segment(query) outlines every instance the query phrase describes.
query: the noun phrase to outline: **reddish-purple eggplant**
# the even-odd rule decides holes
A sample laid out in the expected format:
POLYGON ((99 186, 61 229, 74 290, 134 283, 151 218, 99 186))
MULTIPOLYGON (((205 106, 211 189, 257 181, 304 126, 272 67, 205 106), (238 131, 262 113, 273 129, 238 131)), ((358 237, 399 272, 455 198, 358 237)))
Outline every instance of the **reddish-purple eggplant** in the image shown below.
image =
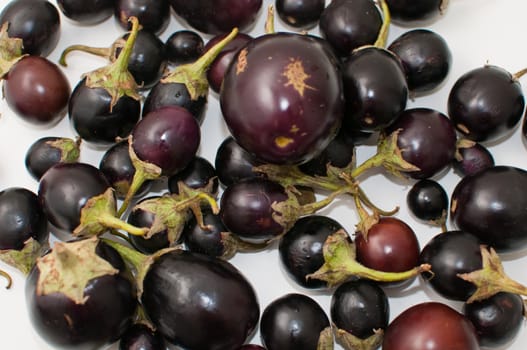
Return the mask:
POLYGON ((50 136, 40 138, 31 144, 30 148, 27 150, 25 158, 25 167, 33 178, 38 181, 47 170, 54 165, 60 163, 69 163, 78 162, 80 155, 80 139, 75 140, 65 137, 59 137, 50 136))
POLYGON ((196 0, 192 1, 182 0, 169 0, 171 6, 177 15, 183 18, 190 26, 199 31, 209 34, 218 34, 228 32, 236 27, 243 31, 247 29, 255 22, 258 14, 262 6, 262 0, 196 0))
MULTIPOLYGON (((13 60, 2 63, 8 67, 5 71, 0 70, 1 76, 4 80, 3 85, 3 95, 10 109, 24 121, 33 125, 50 127, 56 124, 65 116, 71 91, 71 87, 67 78, 60 68, 52 62, 43 57, 37 56, 28 56, 20 57, 21 51, 19 46, 11 51, 8 56, 13 60)), ((1 41, 10 41, 12 38, 8 38, 1 41)), ((2 32, 6 29, 2 28, 2 32)))
POLYGON ((491 65, 486 65, 471 70, 459 77, 451 89, 448 98, 448 113, 458 131, 466 138, 480 142, 496 141, 508 136, 521 120, 525 107, 525 97, 521 86, 518 80, 520 76, 524 74, 525 70, 512 74, 500 67, 491 65))
POLYGON ((60 17, 59 12, 55 6, 50 2, 46 0, 14 0, 9 2, 3 8, 0 14, 0 24, 9 23, 8 33, 10 37, 22 39, 23 53, 33 55, 48 56, 57 45, 60 37, 60 17))
POLYGON ((331 1, 321 14, 320 21, 320 31, 322 35, 330 44, 338 55, 342 57, 346 57, 350 55, 354 49, 366 45, 371 45, 375 43, 377 39, 383 23, 382 15, 372 0, 338 0, 336 1, 331 1))
POLYGON ((321 349, 331 349, 333 342, 329 319, 322 307, 313 299, 307 295, 295 293, 291 293, 282 296, 272 301, 263 311, 260 326, 260 330, 262 341, 266 349, 271 350, 294 349, 312 350, 321 349))
POLYGON ((220 94, 220 104, 224 119, 231 133, 240 146, 259 159, 269 163, 298 164, 309 160, 322 151, 335 136, 341 123, 344 106, 341 81, 337 59, 326 42, 313 36, 288 33, 277 33, 260 36, 251 41, 240 50, 226 72, 220 94))
POLYGON ((410 307, 397 316, 387 327, 382 345, 382 350, 412 350, 435 349, 468 350, 479 350, 478 340, 474 328, 468 319, 458 312, 445 304, 437 302, 424 302, 410 307))
POLYGON ((56 242, 52 250, 38 260, 28 277, 25 287, 25 297, 31 323, 41 338, 54 347, 64 349, 96 349, 110 344, 118 340, 131 323, 137 306, 136 288, 123 260, 115 250, 93 236, 91 239, 64 243, 56 242))
POLYGON ((450 214, 455 225, 460 229, 471 233, 478 237, 484 244, 488 244, 499 252, 519 251, 527 246, 527 198, 521 194, 527 186, 527 172, 522 169, 510 166, 494 166, 481 171, 471 176, 464 177, 454 188, 451 199, 450 214))
POLYGON ((194 158, 200 144, 201 136, 200 127, 194 116, 184 108, 176 106, 169 106, 160 108, 145 115, 134 128, 129 138, 129 146, 130 156, 136 170, 132 182, 118 213, 120 215, 124 212, 135 194, 146 180, 152 180, 162 177, 169 177, 184 169, 194 158))

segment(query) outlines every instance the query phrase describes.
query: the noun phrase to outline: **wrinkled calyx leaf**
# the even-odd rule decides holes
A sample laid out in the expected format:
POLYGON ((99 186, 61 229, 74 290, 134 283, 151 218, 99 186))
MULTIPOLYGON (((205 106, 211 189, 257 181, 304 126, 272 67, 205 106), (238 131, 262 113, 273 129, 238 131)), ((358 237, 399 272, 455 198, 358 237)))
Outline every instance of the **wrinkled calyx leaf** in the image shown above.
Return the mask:
POLYGON ((77 304, 84 304, 88 298, 84 295, 86 288, 91 280, 100 277, 120 273, 110 263, 96 254, 96 248, 100 241, 96 236, 85 240, 69 242, 56 242, 50 253, 38 259, 36 264, 40 274, 37 283, 36 293, 40 296, 55 293, 63 294, 77 304))
POLYGON ((9 23, 5 22, 0 29, 0 79, 3 79, 9 71, 19 60, 26 55, 22 55, 23 43, 22 39, 18 38, 13 38, 9 37, 8 32, 9 23))
POLYGON ((132 29, 120 54, 116 60, 111 64, 86 74, 86 86, 90 88, 101 88, 106 90, 111 97, 111 101, 110 108, 113 108, 120 98, 127 96, 136 100, 141 99, 138 90, 138 86, 132 75, 128 70, 128 64, 140 27, 137 17, 132 17, 128 20, 132 23, 132 29))

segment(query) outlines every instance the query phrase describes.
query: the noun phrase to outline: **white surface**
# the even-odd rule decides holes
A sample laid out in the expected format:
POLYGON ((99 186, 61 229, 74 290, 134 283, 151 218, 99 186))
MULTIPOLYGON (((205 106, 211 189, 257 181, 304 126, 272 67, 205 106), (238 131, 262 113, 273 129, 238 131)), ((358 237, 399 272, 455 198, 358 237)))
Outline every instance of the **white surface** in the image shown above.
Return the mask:
MULTIPOLYGON (((487 63, 498 65, 512 72, 517 71, 527 66, 527 48, 523 40, 527 29, 524 15, 527 11, 527 3, 519 0, 451 0, 448 10, 442 18, 426 27, 444 36, 453 52, 453 66, 448 79, 441 89, 431 96, 421 97, 409 102, 409 106, 423 106, 433 108, 446 113, 446 103, 449 89, 460 75, 469 70, 487 63)), ((38 137, 54 135, 73 136, 67 118, 51 129, 38 129, 23 123, 9 110, 5 102, 0 100, 0 188, 19 186, 36 191, 38 185, 25 170, 23 161, 26 150, 38 137)), ((2 264, 1 267, 14 277, 13 286, 9 291, 3 288, 4 281, 0 279, 0 349, 52 349, 39 339, 32 329, 26 314, 24 295, 24 277, 18 272, 2 264)), ((238 254, 230 261, 244 272, 256 288, 262 310, 272 300, 288 292, 305 292, 288 280, 280 267, 276 248, 257 254, 238 254)), ((398 217, 404 220, 414 229, 423 245, 439 230, 417 222, 408 216, 405 206, 405 196, 412 183, 395 182, 381 172, 371 172, 362 178, 363 187, 373 201, 385 209, 401 205, 398 217)), ((71 44, 82 43, 88 45, 107 46, 123 33, 112 18, 95 27, 78 27, 62 17, 62 32, 59 45, 49 58, 56 62, 63 48, 71 44)), ((228 134, 219 112, 217 96, 211 95, 203 128, 200 154, 213 162, 217 147, 228 134)), ((415 303, 432 299, 441 300, 418 279, 410 286, 403 290, 387 290, 390 297, 391 318, 397 316, 401 311, 415 303)), ((490 147, 497 164, 503 164, 527 167, 526 148, 521 140, 519 127, 508 140, 490 147)), ((80 53, 74 53, 69 56, 69 67, 63 70, 69 78, 72 87, 76 85, 82 73, 97 68, 106 62, 102 59, 80 53)), ((357 219, 352 203, 343 198, 322 212, 340 221, 349 232, 353 232, 357 219)), ((504 259, 505 268, 509 275, 522 283, 527 284, 525 269, 527 262, 525 253, 504 259)), ((82 146, 81 161, 98 165, 102 152, 82 146)), ((527 330, 523 326, 519 336, 507 349, 522 350, 527 346, 527 330)), ((451 172, 438 179, 449 193, 460 178, 451 172)), ((328 293, 306 291, 328 311, 330 297, 328 293)), ((173 32, 183 27, 173 16, 170 25, 161 36, 164 40, 173 32)), ((359 147, 357 151, 359 163, 375 151, 374 147, 359 147)), ((391 26, 389 42, 409 28, 391 26)), ((262 18, 251 34, 262 33, 262 18)), ((251 342, 260 343, 257 333, 251 342)), ((0 6, 4 6, 9 1, 0 0, 0 6)), ((271 4, 272 0, 265 0, 264 5, 271 4)), ((283 28, 277 22, 277 29, 283 28)))

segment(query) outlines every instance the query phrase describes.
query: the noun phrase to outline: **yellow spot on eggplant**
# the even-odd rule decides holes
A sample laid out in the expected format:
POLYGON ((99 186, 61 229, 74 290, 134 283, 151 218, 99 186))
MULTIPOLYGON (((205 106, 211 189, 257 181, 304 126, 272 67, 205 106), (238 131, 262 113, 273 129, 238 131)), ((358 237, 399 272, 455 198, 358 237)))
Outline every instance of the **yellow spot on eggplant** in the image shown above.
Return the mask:
POLYGON ((291 130, 290 128, 291 133, 296 133, 300 130, 296 124, 292 125, 291 130))
POLYGON ((284 148, 291 144, 292 143, 294 143, 294 140, 291 138, 283 136, 280 136, 275 138, 275 144, 280 148, 284 148))
POLYGON ((290 58, 290 63, 286 66, 284 71, 282 75, 286 77, 287 81, 284 87, 292 86, 303 98, 305 89, 309 89, 316 90, 314 87, 310 86, 305 81, 311 77, 306 73, 301 60, 297 59, 290 58))
POLYGON ((237 75, 245 71, 248 63, 247 62, 247 53, 248 53, 246 48, 243 48, 238 55, 238 58, 236 68, 236 73, 237 75))

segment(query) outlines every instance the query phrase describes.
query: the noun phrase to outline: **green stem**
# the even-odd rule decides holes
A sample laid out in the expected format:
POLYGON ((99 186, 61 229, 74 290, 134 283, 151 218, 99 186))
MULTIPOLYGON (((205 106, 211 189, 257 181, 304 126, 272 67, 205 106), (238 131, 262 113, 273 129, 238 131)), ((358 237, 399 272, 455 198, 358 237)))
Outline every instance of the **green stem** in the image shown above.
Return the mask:
POLYGON ((380 48, 384 48, 386 45, 389 29, 389 28, 391 21, 391 17, 389 9, 387 4, 385 0, 379 0, 381 9, 382 11, 383 19, 383 23, 379 31, 379 33, 376 41, 373 46, 380 48))
POLYGON ((134 47, 136 39, 138 35, 139 29, 139 20, 135 17, 131 17, 127 20, 132 23, 132 27, 128 37, 122 50, 119 55, 115 61, 121 72, 128 72, 128 63, 134 47))
POLYGON ((117 217, 121 217, 129 206, 134 196, 138 191, 143 184, 147 179, 146 173, 142 167, 136 167, 134 175, 132 181, 123 201, 117 213, 117 217))
POLYGON ((349 186, 345 186, 331 193, 325 198, 321 200, 316 202, 310 203, 300 206, 300 216, 312 214, 327 206, 333 202, 335 198, 345 193, 349 193, 352 189, 351 190, 349 186))
POLYGON ((275 29, 275 24, 274 7, 273 5, 269 5, 267 9, 267 17, 265 22, 265 26, 264 28, 265 34, 273 34, 276 32, 275 29))
POLYGON ((110 228, 117 229, 121 229, 127 232, 132 235, 139 236, 145 236, 148 232, 148 228, 139 228, 128 223, 112 215, 108 214, 104 214, 99 217, 99 222, 105 226, 110 228))
POLYGON ((366 171, 372 168, 375 168, 383 165, 384 161, 384 157, 379 153, 377 153, 371 157, 358 166, 352 170, 351 175, 352 178, 356 178, 358 177, 366 171))
POLYGON ((206 97, 209 90, 209 86, 206 74, 208 68, 227 44, 231 42, 238 34, 238 29, 234 28, 227 36, 213 46, 195 61, 195 62, 178 66, 170 73, 162 78, 160 82, 165 84, 167 83, 184 84, 192 100, 196 100, 201 97, 206 97))
POLYGON ((67 67, 66 59, 69 54, 74 51, 80 51, 88 53, 109 59, 112 53, 112 49, 110 48, 95 47, 91 47, 84 45, 72 45, 63 50, 58 62, 61 66, 67 67))
POLYGON ((0 270, 0 276, 4 277, 7 281, 6 287, 4 288, 9 289, 10 289, 12 285, 12 279, 10 275, 6 272, 2 270, 0 270))
POLYGON ((102 241, 116 250, 125 261, 130 265, 138 272, 144 266, 145 266, 150 256, 145 254, 141 253, 134 249, 112 240, 103 238, 102 241))

